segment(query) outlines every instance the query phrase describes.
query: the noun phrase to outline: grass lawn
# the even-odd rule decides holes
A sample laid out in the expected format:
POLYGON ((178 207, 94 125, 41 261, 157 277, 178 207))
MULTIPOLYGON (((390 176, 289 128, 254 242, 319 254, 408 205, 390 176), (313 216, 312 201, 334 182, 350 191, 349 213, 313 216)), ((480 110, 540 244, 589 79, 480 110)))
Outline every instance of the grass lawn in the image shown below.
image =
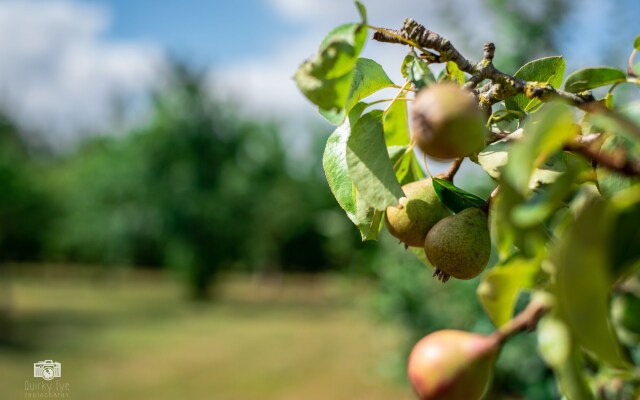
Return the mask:
POLYGON ((413 399, 407 388, 385 377, 385 358, 391 357, 399 334, 391 327, 374 322, 362 300, 367 298, 367 286, 328 277, 314 280, 293 278, 274 284, 255 283, 248 278, 234 278, 224 285, 219 301, 209 304, 193 304, 183 300, 181 288, 171 281, 155 276, 130 276, 124 279, 46 278, 39 275, 14 277, 10 284, 13 343, 0 347, 0 399, 25 399, 25 382, 46 382, 33 377, 33 362, 49 359, 62 363, 62 377, 53 381, 69 383, 69 399, 191 399, 268 400, 413 399))

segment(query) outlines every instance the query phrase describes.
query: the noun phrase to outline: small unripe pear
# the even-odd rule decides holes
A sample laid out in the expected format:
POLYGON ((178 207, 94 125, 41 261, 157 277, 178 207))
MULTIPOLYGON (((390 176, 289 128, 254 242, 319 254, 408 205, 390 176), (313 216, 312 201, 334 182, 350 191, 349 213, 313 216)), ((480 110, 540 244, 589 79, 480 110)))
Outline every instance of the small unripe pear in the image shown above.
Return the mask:
POLYGON ((399 239, 407 246, 420 247, 424 246, 424 242, 428 232, 437 222, 451 214, 449 210, 441 203, 433 187, 432 179, 429 179, 412 182, 401 187, 406 197, 401 198, 398 205, 388 207, 386 211, 385 224, 390 234, 399 239))
POLYGON ((477 400, 481 398, 487 389, 492 376, 494 365, 500 350, 500 343, 498 339, 492 336, 487 336, 456 330, 441 330, 430 334, 421 339, 414 347, 410 354, 408 364, 408 376, 411 384, 421 400, 477 400))
POLYGON ((442 83, 429 86, 421 90, 417 95, 412 107, 412 135, 418 147, 426 154, 434 158, 445 159, 464 157, 480 151, 484 147, 486 131, 484 115, 469 92, 454 83, 442 83))
POLYGON ((445 281, 451 276, 455 278, 465 280, 474 278, 482 272, 489 260, 491 249, 491 242, 486 213, 482 209, 473 207, 462 210, 457 214, 445 218, 434 225, 427 235, 424 245, 426 256, 436 269, 436 276, 445 281))

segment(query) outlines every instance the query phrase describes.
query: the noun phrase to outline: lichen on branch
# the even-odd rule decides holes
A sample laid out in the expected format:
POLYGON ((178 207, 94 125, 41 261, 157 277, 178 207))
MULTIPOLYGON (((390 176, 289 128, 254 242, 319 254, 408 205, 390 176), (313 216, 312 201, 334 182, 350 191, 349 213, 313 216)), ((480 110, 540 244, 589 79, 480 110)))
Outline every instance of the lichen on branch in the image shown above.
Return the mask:
POLYGON ((537 82, 531 82, 520 79, 496 69, 493 64, 493 59, 495 52, 495 46, 492 42, 485 44, 483 58, 480 62, 473 62, 462 55, 449 40, 430 30, 412 19, 405 19, 403 27, 399 30, 378 29, 372 39, 382 42, 403 44, 408 45, 415 43, 422 49, 435 51, 439 54, 428 53, 423 57, 432 63, 454 62, 459 69, 471 75, 465 86, 477 93, 481 106, 485 109, 498 102, 518 94, 523 94, 530 98, 537 98, 544 102, 559 98, 575 106, 581 107, 587 104, 596 102, 594 98, 589 92, 574 94, 556 88, 548 84, 537 82), (480 87, 475 87, 485 80, 491 81, 480 87))

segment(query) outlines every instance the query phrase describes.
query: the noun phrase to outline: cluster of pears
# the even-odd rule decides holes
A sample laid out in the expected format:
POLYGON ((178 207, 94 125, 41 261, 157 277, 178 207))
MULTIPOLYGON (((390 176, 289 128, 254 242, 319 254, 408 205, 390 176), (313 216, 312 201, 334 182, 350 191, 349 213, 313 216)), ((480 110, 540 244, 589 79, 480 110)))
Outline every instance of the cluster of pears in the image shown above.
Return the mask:
MULTIPOLYGON (((386 211, 386 225, 389 232, 407 246, 424 247, 426 255, 435 268, 435 275, 445 283, 451 276, 458 279, 470 279, 478 275, 487 264, 490 254, 490 238, 486 212, 479 208, 468 208, 454 215, 441 203, 436 194, 431 179, 409 183, 403 186, 405 197, 401 198, 397 206, 388 207, 386 211)), ((427 155, 441 159, 466 157, 482 149, 485 143, 486 129, 484 123, 485 118, 472 94, 454 83, 441 83, 428 86, 420 90, 412 107, 412 131, 413 139, 419 148, 427 155)))
POLYGON ((435 275, 445 283, 450 276, 459 279, 471 279, 478 275, 485 267, 489 259, 491 244, 486 212, 479 208, 468 208, 454 215, 440 201, 433 186, 431 178, 406 184, 402 188, 406 197, 401 198, 398 205, 387 207, 385 221, 388 231, 407 246, 423 247, 427 257, 435 268, 435 275))
POLYGON ((456 330, 441 330, 430 334, 421 339, 414 347, 410 354, 407 367, 408 376, 412 386, 421 400, 480 400, 487 390, 492 376, 494 364, 498 357, 502 342, 500 335, 491 335, 487 336, 456 330))

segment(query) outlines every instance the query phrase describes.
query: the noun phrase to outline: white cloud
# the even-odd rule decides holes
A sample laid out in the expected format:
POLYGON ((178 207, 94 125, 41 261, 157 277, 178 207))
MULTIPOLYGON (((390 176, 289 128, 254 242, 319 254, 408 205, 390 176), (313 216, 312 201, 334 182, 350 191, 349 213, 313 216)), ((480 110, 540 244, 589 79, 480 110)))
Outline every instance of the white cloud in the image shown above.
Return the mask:
POLYGON ((45 139, 54 144, 64 143, 81 133, 88 133, 107 128, 113 121, 113 106, 115 101, 125 99, 139 99, 157 75, 162 64, 162 54, 156 46, 148 44, 120 43, 105 40, 102 36, 110 23, 110 15, 105 8, 94 5, 80 4, 62 0, 34 1, 11 1, 0 1, 0 91, 0 102, 26 127, 40 132, 45 139))

